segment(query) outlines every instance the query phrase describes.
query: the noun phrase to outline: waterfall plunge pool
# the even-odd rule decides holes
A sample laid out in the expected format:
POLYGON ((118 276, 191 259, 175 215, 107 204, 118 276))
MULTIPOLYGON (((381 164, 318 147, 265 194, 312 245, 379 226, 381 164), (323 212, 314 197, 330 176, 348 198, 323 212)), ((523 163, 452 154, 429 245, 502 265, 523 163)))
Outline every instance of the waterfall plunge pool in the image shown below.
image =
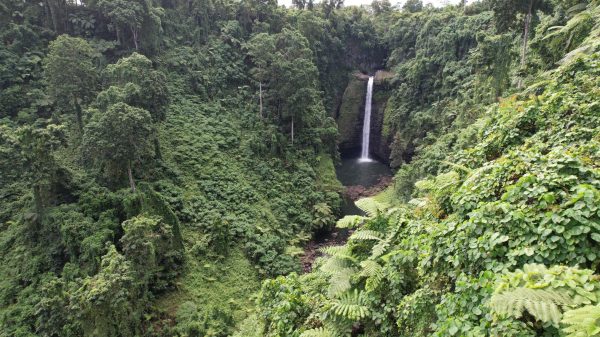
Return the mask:
POLYGON ((392 171, 387 165, 371 157, 368 161, 355 156, 351 156, 346 158, 342 157, 340 165, 336 169, 336 173, 339 181, 345 186, 361 186, 368 188, 375 186, 379 182, 380 178, 385 177, 392 176, 392 171))
POLYGON ((338 179, 346 188, 344 195, 344 202, 342 206, 342 211, 343 215, 363 215, 362 211, 356 207, 350 195, 356 192, 366 191, 382 183, 382 180, 387 178, 389 180, 393 175, 392 170, 385 164, 372 157, 367 161, 356 155, 351 156, 342 156, 341 163, 336 168, 336 174, 338 179))

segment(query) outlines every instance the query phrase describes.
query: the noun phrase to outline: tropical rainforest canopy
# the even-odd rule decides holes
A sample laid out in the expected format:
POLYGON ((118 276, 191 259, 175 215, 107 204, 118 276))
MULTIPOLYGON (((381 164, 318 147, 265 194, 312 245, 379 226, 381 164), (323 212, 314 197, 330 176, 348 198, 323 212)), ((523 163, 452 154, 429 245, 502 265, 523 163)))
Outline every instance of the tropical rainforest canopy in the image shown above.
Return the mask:
POLYGON ((384 0, 360 7, 345 7, 342 0, 293 0, 293 9, 280 6, 273 0, 1 0, 0 11, 0 336, 92 336, 96 337, 171 336, 305 337, 378 336, 600 336, 600 2, 596 0, 483 0, 438 8, 413 0, 394 5, 384 0), (343 214, 344 189, 334 173, 341 157, 356 147, 355 131, 361 129, 367 75, 374 75, 372 143, 375 155, 395 171, 394 180, 382 193, 356 201, 362 215, 343 214), (343 245, 327 245, 308 271, 299 263, 309 240, 338 226, 352 233, 343 245))

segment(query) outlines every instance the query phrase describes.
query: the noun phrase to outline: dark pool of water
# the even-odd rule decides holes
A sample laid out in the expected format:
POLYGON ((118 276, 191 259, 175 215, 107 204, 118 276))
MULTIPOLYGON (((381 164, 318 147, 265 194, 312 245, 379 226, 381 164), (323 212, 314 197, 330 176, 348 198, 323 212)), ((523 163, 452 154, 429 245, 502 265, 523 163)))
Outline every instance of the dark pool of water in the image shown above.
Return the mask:
POLYGON ((336 169, 337 177, 344 186, 353 186, 360 185, 367 188, 375 185, 381 176, 391 176, 392 172, 387 165, 374 159, 368 162, 359 161, 361 160, 356 157, 350 157, 348 158, 342 158, 341 163, 336 169))
MULTIPOLYGON (((387 165, 374 159, 368 162, 362 161, 357 157, 352 157, 342 158, 340 165, 336 167, 336 174, 341 183, 345 186, 355 186, 360 185, 368 188, 376 185, 381 176, 391 176, 392 172, 387 165)), ((362 211, 346 196, 342 208, 342 215, 364 215, 362 211)))

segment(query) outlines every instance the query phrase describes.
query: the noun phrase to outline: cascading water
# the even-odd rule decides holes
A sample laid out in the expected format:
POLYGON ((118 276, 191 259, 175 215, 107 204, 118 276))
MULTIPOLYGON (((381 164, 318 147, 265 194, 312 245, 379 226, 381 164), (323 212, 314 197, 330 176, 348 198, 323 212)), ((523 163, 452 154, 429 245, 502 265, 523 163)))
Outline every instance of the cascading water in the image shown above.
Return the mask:
POLYGON ((370 76, 368 81, 366 97, 365 104, 365 109, 363 126, 362 137, 362 149, 360 161, 366 162, 367 161, 372 161, 369 157, 369 148, 370 130, 371 116, 372 98, 372 94, 374 78, 373 76, 370 76))

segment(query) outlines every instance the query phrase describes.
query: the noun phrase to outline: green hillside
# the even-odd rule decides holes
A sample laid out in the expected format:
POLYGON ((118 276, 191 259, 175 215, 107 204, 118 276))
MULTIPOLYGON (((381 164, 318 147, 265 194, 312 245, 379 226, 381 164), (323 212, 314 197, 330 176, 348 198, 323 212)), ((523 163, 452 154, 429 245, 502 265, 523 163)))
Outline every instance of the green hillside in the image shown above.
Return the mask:
POLYGON ((0 3, 0 336, 123 336, 269 336, 273 337, 360 336, 600 336, 600 3, 595 0, 479 0, 436 7, 416 0, 347 6, 341 1, 295 1, 289 9, 273 0, 25 0, 0 3), (371 135, 372 152, 395 171, 393 182, 383 193, 356 201, 364 215, 343 215, 348 198, 336 176, 336 167, 360 148, 366 78, 376 75, 371 135), (306 271, 307 253, 317 241, 321 254, 306 271), (333 238, 349 228, 348 241, 333 238))

